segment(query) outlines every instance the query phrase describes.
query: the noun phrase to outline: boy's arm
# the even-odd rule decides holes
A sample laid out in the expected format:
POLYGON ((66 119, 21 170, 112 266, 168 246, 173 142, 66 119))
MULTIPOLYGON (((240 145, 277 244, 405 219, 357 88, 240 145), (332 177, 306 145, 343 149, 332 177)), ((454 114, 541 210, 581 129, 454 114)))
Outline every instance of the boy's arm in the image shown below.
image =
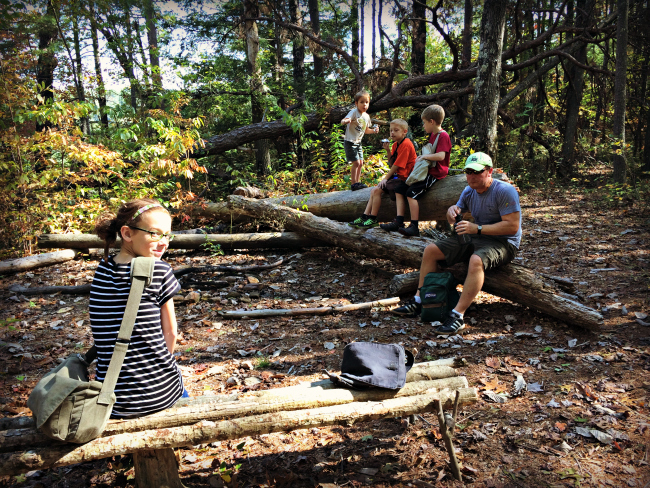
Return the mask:
POLYGON ((379 126, 374 126, 376 127, 371 127, 367 128, 364 132, 364 134, 375 134, 379 132, 379 126))
POLYGON ((444 152, 439 152, 432 154, 423 155, 419 156, 421 158, 430 161, 435 161, 435 162, 444 160, 446 152, 442 151, 444 152))

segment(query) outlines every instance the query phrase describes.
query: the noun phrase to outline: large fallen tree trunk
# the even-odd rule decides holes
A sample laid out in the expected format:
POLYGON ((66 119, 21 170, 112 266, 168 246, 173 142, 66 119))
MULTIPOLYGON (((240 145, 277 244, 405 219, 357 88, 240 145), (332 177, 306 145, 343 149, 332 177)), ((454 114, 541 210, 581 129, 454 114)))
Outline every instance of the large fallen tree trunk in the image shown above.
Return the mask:
MULTIPOLYGON (((434 401, 439 400, 447 409, 452 408, 456 392, 450 390, 379 401, 357 402, 341 405, 284 412, 277 412, 216 422, 203 420, 192 425, 122 434, 96 439, 82 445, 56 443, 51 447, 39 448, 21 452, 0 453, 0 476, 15 475, 29 471, 69 465, 129 453, 195 445, 217 441, 298 429, 334 425, 349 425, 355 422, 407 416, 418 413, 434 411, 434 401)), ((461 391, 461 395, 473 402, 477 400, 476 390, 472 387, 468 393, 461 391)))
MULTIPOLYGON (((221 246, 223 250, 245 249, 288 248, 299 248, 323 246, 327 244, 320 241, 292 232, 275 232, 269 233, 221 234, 176 234, 170 244, 170 249, 199 249, 207 243, 221 246)), ((38 238, 37 247, 42 248, 97 249, 105 248, 105 242, 97 236, 90 234, 41 234, 38 238)), ((111 248, 121 248, 121 238, 111 248)))
POLYGON ((22 272, 45 266, 50 266, 63 263, 74 259, 78 253, 73 249, 66 249, 59 251, 46 253, 10 260, 0 262, 0 275, 22 272))
MULTIPOLYGON (((305 210, 315 215, 343 222, 349 222, 360 216, 364 211, 370 195, 370 188, 353 192, 349 190, 305 195, 294 195, 264 199, 260 201, 286 206, 294 209, 305 210)), ((456 204, 462 191, 468 185, 465 175, 451 175, 438 182, 419 201, 420 214, 419 219, 423 221, 440 220, 445 219, 447 209, 452 205, 456 204)), ((194 207, 186 210, 195 216, 207 217, 215 221, 220 220, 227 223, 249 220, 238 212, 229 207, 227 202, 208 203, 205 207, 194 207)), ((391 222, 395 217, 395 204, 391 202, 388 195, 384 193, 378 217, 381 222, 391 222)), ((494 171, 493 175, 495 179, 507 180, 507 174, 494 171)), ((405 220, 411 219, 407 208, 405 220)))
MULTIPOLYGON (((387 259, 409 266, 419 268, 423 250, 432 241, 422 238, 405 239, 377 228, 365 231, 350 228, 348 225, 272 203, 266 200, 253 200, 230 195, 230 204, 235 209, 252 217, 282 221, 288 229, 299 231, 337 246, 348 248, 369 256, 387 259)), ((593 330, 599 330, 603 322, 603 316, 596 311, 575 301, 558 295, 553 283, 528 268, 512 263, 486 273, 483 290, 494 295, 514 301, 556 318, 565 323, 593 330)), ((463 283, 466 275, 466 266, 460 264, 448 269, 463 283)))

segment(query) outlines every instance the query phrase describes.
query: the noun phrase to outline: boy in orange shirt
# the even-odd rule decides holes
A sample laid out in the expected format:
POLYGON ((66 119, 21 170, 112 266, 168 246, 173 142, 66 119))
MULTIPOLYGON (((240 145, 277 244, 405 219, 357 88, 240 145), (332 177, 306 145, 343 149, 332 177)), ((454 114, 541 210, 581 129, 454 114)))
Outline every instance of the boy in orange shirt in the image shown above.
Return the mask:
MULTIPOLYGON (((395 119, 390 124, 390 134, 393 144, 389 161, 390 169, 377 186, 371 189, 371 195, 363 215, 349 224, 360 229, 369 229, 379 225, 377 217, 381 203, 381 197, 384 192, 389 193, 391 200, 396 201, 396 214, 403 220, 407 204, 405 194, 408 187, 405 182, 414 167, 416 158, 416 152, 412 142, 406 136, 408 129, 408 123, 402 119, 395 119)), ((384 142, 384 149, 389 150, 389 142, 384 142)))

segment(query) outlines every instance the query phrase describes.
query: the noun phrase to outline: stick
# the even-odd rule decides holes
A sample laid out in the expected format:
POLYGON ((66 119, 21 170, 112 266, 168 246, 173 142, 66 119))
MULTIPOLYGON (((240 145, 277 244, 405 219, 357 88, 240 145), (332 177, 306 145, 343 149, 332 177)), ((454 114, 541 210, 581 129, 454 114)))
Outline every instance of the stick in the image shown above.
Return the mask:
POLYGON ((434 401, 439 424, 441 435, 443 439, 450 458, 451 469, 453 474, 456 479, 462 482, 462 476, 456 455, 452 439, 446 424, 442 407, 441 401, 434 401))
POLYGON ((278 316, 318 315, 325 315, 338 312, 343 312, 370 309, 374 307, 385 307, 399 303, 399 296, 392 298, 375 301, 338 306, 307 308, 283 309, 270 309, 239 311, 220 311, 219 314, 226 319, 258 318, 278 316))

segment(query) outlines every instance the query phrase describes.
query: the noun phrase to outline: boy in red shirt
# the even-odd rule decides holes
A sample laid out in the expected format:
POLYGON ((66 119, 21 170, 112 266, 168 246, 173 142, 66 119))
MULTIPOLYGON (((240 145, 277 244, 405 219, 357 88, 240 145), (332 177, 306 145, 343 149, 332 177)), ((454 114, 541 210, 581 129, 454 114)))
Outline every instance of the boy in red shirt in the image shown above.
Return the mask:
MULTIPOLYGON (((415 149, 410 139, 406 138, 408 130, 408 123, 402 119, 395 119, 390 124, 390 137, 394 141, 389 160, 390 169, 377 186, 371 189, 371 195, 363 215, 349 224, 360 229, 369 229, 379 225, 377 217, 381 203, 381 197, 384 192, 389 193, 391 200, 396 202, 396 213, 403 221, 406 208, 406 193, 409 187, 405 182, 415 165, 416 155, 415 149)), ((389 150, 389 142, 384 142, 384 149, 389 150)))
POLYGON ((381 224, 381 228, 387 231, 397 231, 401 234, 408 237, 419 236, 419 205, 418 201, 433 185, 437 181, 446 177, 448 173, 451 147, 450 136, 441 127, 445 113, 443 108, 438 105, 430 105, 424 109, 421 116, 425 132, 430 133, 429 143, 433 145, 437 141, 434 153, 419 156, 418 159, 422 158, 429 162, 429 171, 425 180, 417 182, 407 188, 404 194, 408 202, 411 220, 409 227, 404 227, 404 220, 398 212, 397 217, 392 223, 381 224))

